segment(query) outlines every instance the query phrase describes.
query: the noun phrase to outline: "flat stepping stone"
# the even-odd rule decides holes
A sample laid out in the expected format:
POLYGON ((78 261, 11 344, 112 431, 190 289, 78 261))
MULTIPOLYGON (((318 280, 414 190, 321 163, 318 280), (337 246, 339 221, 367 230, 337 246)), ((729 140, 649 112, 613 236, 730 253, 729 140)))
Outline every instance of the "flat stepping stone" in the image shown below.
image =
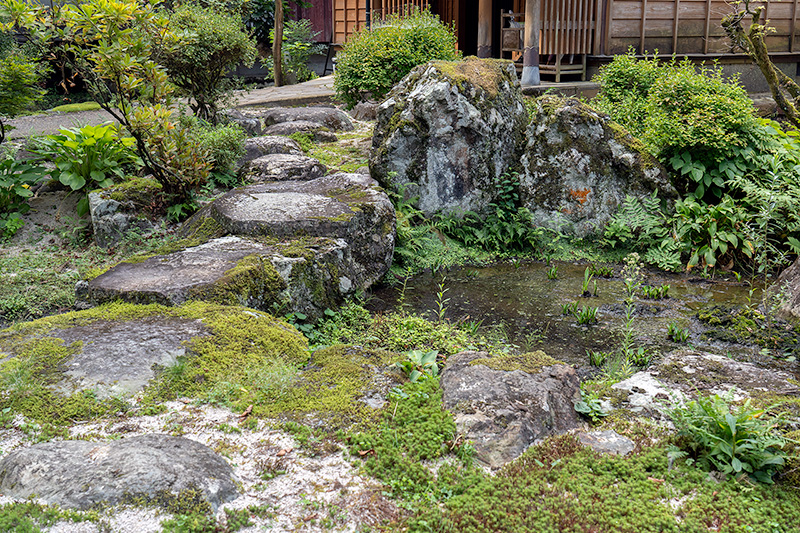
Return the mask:
POLYGON ((350 277, 368 285, 378 280, 390 268, 394 244, 395 211, 388 197, 368 175, 339 173, 305 182, 277 182, 250 186, 230 191, 201 210, 191 219, 191 225, 195 226, 210 218, 230 234, 255 236, 264 235, 281 239, 290 239, 302 235, 343 239, 348 243, 359 272, 350 277))
POLYGON ((244 145, 245 152, 238 164, 240 167, 246 163, 265 155, 276 154, 304 155, 302 150, 296 141, 288 137, 272 135, 249 138, 245 140, 244 145))
POLYGON ((262 114, 265 126, 269 127, 275 124, 282 123, 300 121, 305 121, 319 124, 333 131, 350 131, 354 129, 351 119, 344 111, 334 107, 311 106, 309 107, 303 107, 289 108, 281 107, 269 109, 262 114))
POLYGON ((278 135, 289 136, 295 133, 307 133, 311 134, 315 142, 334 142, 338 140, 337 136, 326 127, 318 123, 305 120, 295 120, 297 121, 282 122, 266 127, 263 133, 266 135, 278 135))
POLYGON ((0 491, 4 496, 22 499, 33 497, 61 507, 85 510, 101 504, 114 505, 141 498, 147 501, 186 497, 196 491, 214 509, 238 496, 236 480, 232 469, 225 460, 200 443, 184 438, 158 434, 152 434, 105 442, 71 441, 45 442, 11 452, 0 461, 0 491))
POLYGON ((278 310, 301 312, 310 316, 320 316, 326 308, 335 308, 348 296, 363 286, 363 279, 353 276, 354 262, 345 241, 324 238, 268 244, 256 240, 229 235, 211 240, 206 243, 165 255, 152 257, 142 262, 123 262, 78 288, 78 300, 94 305, 119 299, 127 302, 178 305, 190 300, 211 301, 231 305, 241 305, 270 312, 278 310))
POLYGON ((304 155, 286 154, 275 153, 261 156, 248 162, 244 168, 245 180, 251 183, 260 183, 272 181, 299 180, 308 180, 318 178, 324 175, 327 171, 326 167, 317 160, 304 155))
POLYGON ((388 197, 368 175, 342 173, 302 182, 295 181, 275 182, 234 189, 203 208, 184 224, 182 231, 189 245, 169 254, 121 263, 88 282, 81 282, 76 290, 78 301, 87 306, 119 299, 129 302, 177 305, 192 299, 247 306, 269 312, 301 312, 312 317, 320 316, 327 308, 335 308, 356 290, 364 290, 383 276, 390 268, 394 247, 395 211, 388 197), (195 234, 205 227, 215 228, 204 243, 194 245, 195 234))

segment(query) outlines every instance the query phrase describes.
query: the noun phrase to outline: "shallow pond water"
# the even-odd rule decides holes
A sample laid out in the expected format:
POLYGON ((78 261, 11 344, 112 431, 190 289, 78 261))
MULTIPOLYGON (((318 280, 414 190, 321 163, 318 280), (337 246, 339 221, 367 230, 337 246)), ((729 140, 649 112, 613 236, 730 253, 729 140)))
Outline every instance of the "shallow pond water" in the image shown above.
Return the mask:
MULTIPOLYGON (((482 331, 500 330, 523 351, 540 349, 560 360, 582 366, 587 364, 586 350, 612 351, 620 344, 625 321, 624 284, 620 276, 621 267, 617 265, 611 278, 597 277, 597 296, 581 297, 586 264, 558 263, 558 280, 547 279, 548 266, 543 263, 523 263, 453 269, 447 272, 421 274, 408 280, 404 296, 406 308, 433 319, 438 317, 437 293, 446 288, 445 316, 447 320, 480 322, 482 331), (563 314, 562 305, 577 302, 579 308, 586 306, 598 307, 598 322, 593 325, 579 325, 575 317, 563 314)), ((652 300, 637 297, 634 327, 638 345, 646 345, 665 353, 682 346, 667 339, 668 326, 673 322, 690 332, 688 344, 696 348, 746 360, 766 362, 771 366, 787 367, 762 353, 756 346, 706 340, 702 334, 708 328, 696 318, 697 311, 710 306, 739 306, 760 301, 761 291, 756 289, 751 296, 748 283, 722 279, 704 279, 695 275, 644 271, 644 284, 652 286, 670 285, 668 299, 652 300)), ((375 312, 397 308, 401 288, 385 287, 374 292, 368 306, 375 312)))

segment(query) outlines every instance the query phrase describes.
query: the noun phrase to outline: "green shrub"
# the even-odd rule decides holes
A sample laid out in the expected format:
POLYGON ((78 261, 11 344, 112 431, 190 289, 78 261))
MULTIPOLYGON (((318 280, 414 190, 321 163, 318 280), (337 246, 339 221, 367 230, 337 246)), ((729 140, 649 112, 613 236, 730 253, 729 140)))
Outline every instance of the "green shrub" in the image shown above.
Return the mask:
POLYGON ((21 50, 6 39, 0 51, 0 145, 5 139, 7 126, 2 118, 12 118, 20 114, 33 105, 43 92, 36 85, 41 77, 41 72, 37 64, 21 50))
POLYGON ((338 97, 350 107, 367 98, 382 99, 391 89, 398 82, 416 66, 431 60, 460 60, 460 52, 455 48, 457 38, 452 27, 442 23, 439 18, 428 11, 415 11, 407 16, 392 15, 382 24, 356 32, 338 54, 334 86, 338 97))
POLYGON ((242 22, 241 13, 218 10, 191 3, 178 6, 169 16, 170 39, 162 41, 163 49, 158 60, 167 68, 171 81, 190 99, 189 104, 196 115, 206 120, 215 121, 219 104, 233 87, 232 82, 225 77, 228 71, 240 64, 252 64, 256 55, 255 43, 247 33, 242 22))
POLYGON ((686 438, 680 452, 673 451, 673 457, 689 457, 707 469, 714 469, 724 474, 734 477, 748 476, 755 481, 771 484, 773 475, 784 465, 786 453, 782 449, 788 441, 775 430, 781 420, 767 415, 767 410, 751 408, 749 400, 737 407, 731 405, 732 395, 701 397, 683 407, 675 407, 669 413, 682 437, 686 438))
POLYGON ((27 201, 33 194, 29 188, 42 179, 46 174, 46 169, 21 161, 17 161, 11 157, 0 159, 0 241, 12 237, 23 225, 22 217, 30 208, 27 201))
POLYGON ((619 56, 610 64, 602 68, 596 79, 602 87, 593 104, 642 139, 647 148, 674 172, 674 183, 681 193, 693 193, 698 199, 720 199, 726 190, 725 180, 753 169, 752 158, 754 153, 769 149, 754 114, 752 103, 745 90, 736 79, 725 79, 718 67, 697 67, 687 59, 660 64, 657 57, 637 61, 632 52, 619 56))
MULTIPOLYGON (((113 177, 122 178, 125 174, 124 169, 126 164, 132 164, 136 159, 131 147, 135 144, 134 138, 121 136, 114 125, 96 126, 87 125, 79 129, 61 129, 59 133, 37 140, 34 151, 54 163, 56 168, 52 173, 53 177, 74 191, 83 191, 88 194, 91 189, 108 187, 114 183, 113 177)), ((78 213, 81 217, 88 212, 88 197, 83 197, 78 205, 78 213)))
MULTIPOLYGON (((315 43, 314 39, 320 32, 313 32, 310 19, 302 19, 298 21, 287 20, 284 25, 282 50, 283 56, 283 76, 290 74, 294 76, 296 82, 304 82, 315 78, 316 74, 308 68, 308 60, 312 55, 321 54, 324 50, 324 45, 315 43)), ((273 59, 269 56, 266 61, 269 74, 269 78, 273 76, 273 59)), ((274 28, 270 33, 270 40, 274 40, 274 28)))
POLYGON ((212 172, 219 174, 235 175, 237 171, 237 163, 244 154, 244 142, 247 137, 246 132, 236 125, 216 125, 200 129, 197 140, 202 149, 207 151, 212 161, 212 172))

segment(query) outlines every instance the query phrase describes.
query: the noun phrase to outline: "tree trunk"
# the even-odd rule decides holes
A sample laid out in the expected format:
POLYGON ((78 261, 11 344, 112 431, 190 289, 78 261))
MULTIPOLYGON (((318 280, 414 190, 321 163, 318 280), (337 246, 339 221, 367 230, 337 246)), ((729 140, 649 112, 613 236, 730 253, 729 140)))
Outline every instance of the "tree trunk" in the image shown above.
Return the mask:
POLYGON ((283 0, 275 0, 274 25, 274 37, 272 50, 273 54, 273 66, 274 82, 276 87, 280 87, 283 81, 282 64, 282 46, 284 19, 284 11, 283 0))

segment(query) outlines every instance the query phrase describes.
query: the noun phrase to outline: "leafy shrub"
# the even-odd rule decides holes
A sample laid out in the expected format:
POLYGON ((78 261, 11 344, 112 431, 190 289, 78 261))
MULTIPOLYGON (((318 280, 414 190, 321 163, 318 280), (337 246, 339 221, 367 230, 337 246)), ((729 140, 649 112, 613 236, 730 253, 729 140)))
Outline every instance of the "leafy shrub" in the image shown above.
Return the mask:
POLYGON ((44 177, 46 170, 42 168, 23 161, 17 161, 10 156, 0 160, 0 240, 12 237, 23 225, 22 217, 30 208, 27 201, 33 194, 29 188, 44 177))
MULTIPOLYGON (((320 32, 313 32, 310 19, 302 19, 298 21, 287 20, 284 25, 282 50, 283 56, 283 72, 285 77, 288 73, 294 75, 296 82, 304 82, 315 78, 316 74, 308 68, 308 60, 313 55, 323 53, 324 45, 315 43, 314 39, 320 32)), ((266 59, 269 76, 273 76, 273 67, 272 57, 266 59)), ((270 40, 274 40, 274 28, 270 33, 270 40)))
POLYGON ((751 408, 749 399, 739 407, 730 406, 731 394, 724 397, 716 395, 710 397, 700 397, 683 407, 675 407, 669 413, 681 436, 685 437, 682 452, 673 452, 673 457, 684 457, 688 454, 706 469, 715 469, 724 474, 735 477, 746 475, 756 481, 771 484, 773 475, 784 465, 786 455, 782 448, 788 441, 775 431, 781 420, 767 415, 767 410, 751 408))
POLYGON ((190 98, 189 104, 196 115, 206 120, 215 121, 219 103, 234 86, 225 76, 228 71, 240 64, 252 64, 256 55, 255 43, 248 35, 243 25, 241 13, 210 9, 195 3, 187 3, 179 6, 169 16, 169 37, 160 43, 163 47, 158 60, 168 69, 171 82, 190 98))
POLYGON ((211 164, 210 170, 214 173, 224 175, 235 175, 237 171, 237 163, 244 153, 244 143, 248 134, 240 127, 234 124, 222 124, 214 125, 193 117, 182 117, 181 124, 190 131, 199 148, 208 154, 211 164))
MULTIPOLYGON (((35 152, 52 161, 56 167, 52 175, 73 191, 88 191, 97 188, 104 188, 113 184, 113 177, 123 178, 125 165, 135 162, 135 155, 131 148, 136 142, 132 137, 121 137, 116 127, 112 125, 96 126, 87 125, 79 129, 61 129, 57 135, 50 135, 37 141, 35 152)), ((81 217, 88 212, 88 197, 84 197, 78 204, 78 213, 81 217)))
POLYGON ((455 48, 457 38, 452 27, 442 23, 439 18, 428 11, 413 11, 407 16, 392 15, 381 25, 375 24, 370 28, 356 32, 337 55, 337 64, 334 86, 338 97, 350 107, 367 98, 382 99, 391 89, 398 82, 416 66, 431 60, 460 60, 460 52, 455 48))
POLYGON ((602 67, 594 80, 600 84, 600 90, 596 98, 592 102, 593 106, 606 113, 637 137, 642 137, 645 130, 645 124, 647 116, 647 100, 651 88, 662 72, 662 67, 657 55, 641 60, 637 59, 633 50, 624 55, 617 55, 612 62, 602 67))
POLYGON ((610 64, 604 67, 596 78, 601 86, 600 93, 593 103, 640 138, 651 152, 676 172, 675 183, 681 192, 692 193, 699 198, 720 198, 726 190, 724 180, 753 168, 749 163, 753 152, 768 148, 760 134, 751 101, 736 79, 725 80, 719 68, 702 67, 698 70, 688 59, 678 62, 674 59, 659 65, 658 57, 637 61, 632 52, 618 57, 610 64))

